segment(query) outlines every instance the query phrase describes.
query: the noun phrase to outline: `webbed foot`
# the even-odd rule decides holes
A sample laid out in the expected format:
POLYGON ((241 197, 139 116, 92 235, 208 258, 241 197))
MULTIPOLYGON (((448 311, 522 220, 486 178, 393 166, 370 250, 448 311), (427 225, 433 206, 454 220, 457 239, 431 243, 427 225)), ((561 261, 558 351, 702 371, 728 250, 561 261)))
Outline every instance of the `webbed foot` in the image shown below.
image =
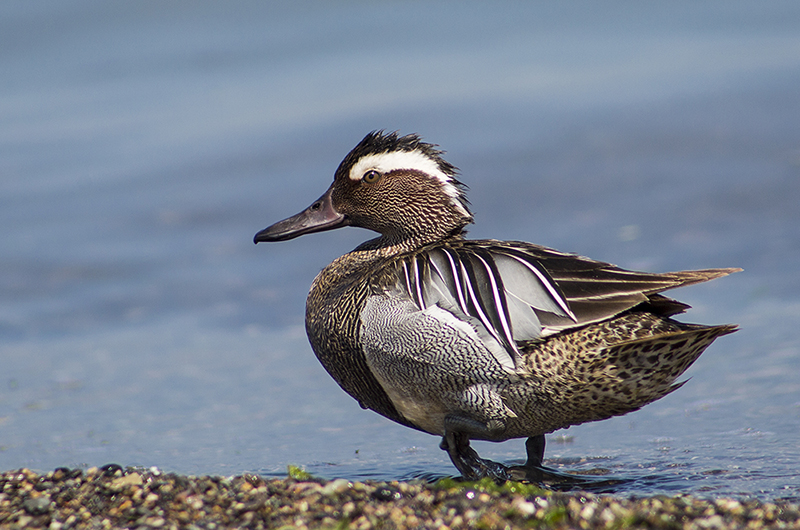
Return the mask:
POLYGON ((464 479, 471 480, 478 480, 488 477, 500 483, 509 479, 506 466, 490 460, 480 458, 477 453, 470 445, 468 436, 458 432, 448 432, 442 439, 440 448, 447 451, 451 460, 464 479))

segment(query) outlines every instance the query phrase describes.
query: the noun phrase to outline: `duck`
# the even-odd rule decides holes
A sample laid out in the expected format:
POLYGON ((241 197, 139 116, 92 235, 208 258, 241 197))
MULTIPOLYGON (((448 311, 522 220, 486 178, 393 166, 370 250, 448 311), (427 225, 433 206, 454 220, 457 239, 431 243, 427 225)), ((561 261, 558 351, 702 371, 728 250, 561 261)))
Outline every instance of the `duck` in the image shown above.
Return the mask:
POLYGON ((440 445, 465 480, 541 477, 546 434, 567 427, 630 413, 673 392, 686 383, 678 379, 716 338, 737 331, 737 325, 703 325, 682 323, 672 318, 690 307, 660 293, 721 277, 742 269, 722 268, 661 273, 638 272, 527 242, 467 239, 465 228, 474 221, 458 169, 443 158, 444 152, 418 135, 375 130, 366 135, 342 160, 327 191, 307 208, 256 233, 254 243, 286 241, 304 235, 354 225, 380 234, 331 262, 314 279, 306 301, 305 324, 310 346, 327 373, 363 407, 405 426, 441 437, 440 445), (511 466, 481 458, 469 443, 474 440, 502 441, 525 437, 527 458, 523 466, 511 466))

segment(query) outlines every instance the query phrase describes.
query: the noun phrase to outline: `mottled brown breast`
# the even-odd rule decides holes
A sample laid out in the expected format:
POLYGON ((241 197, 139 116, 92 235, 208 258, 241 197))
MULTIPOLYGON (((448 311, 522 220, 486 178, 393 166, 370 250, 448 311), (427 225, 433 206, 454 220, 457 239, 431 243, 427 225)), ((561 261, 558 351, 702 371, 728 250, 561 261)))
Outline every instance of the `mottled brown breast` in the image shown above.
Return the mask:
POLYGON ((356 250, 339 258, 323 269, 313 282, 306 304, 306 329, 312 348, 322 365, 338 384, 364 408, 370 409, 392 420, 413 428, 418 428, 402 417, 396 409, 385 392, 368 367, 359 340, 360 315, 367 297, 373 290, 396 280, 396 267, 392 265, 393 259, 380 257, 376 251, 360 251, 356 250))

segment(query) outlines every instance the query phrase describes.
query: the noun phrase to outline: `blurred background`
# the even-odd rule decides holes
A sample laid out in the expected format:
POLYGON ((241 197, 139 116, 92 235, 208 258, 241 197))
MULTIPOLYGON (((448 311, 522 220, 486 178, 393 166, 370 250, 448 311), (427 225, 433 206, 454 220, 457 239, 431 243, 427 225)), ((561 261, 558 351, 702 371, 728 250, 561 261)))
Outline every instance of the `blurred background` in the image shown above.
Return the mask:
MULTIPOLYGON (((800 495, 800 92, 800 4, 792 2, 555 3, 143 1, 138 2, 5 0, 0 9, 0 468, 48 471, 60 466, 137 465, 188 474, 283 474, 290 463, 323 477, 402 479, 456 474, 436 438, 401 427, 361 408, 326 375, 307 344, 303 324, 305 295, 318 270, 372 235, 353 228, 255 247, 255 232, 306 207, 326 189, 340 160, 370 130, 416 132, 445 149, 468 186, 476 219, 470 237, 526 240, 636 269, 655 271, 740 266, 745 272, 673 293, 694 307, 682 320, 709 324, 739 323, 742 331, 717 341, 686 374, 691 379, 681 390, 629 416, 563 430, 549 438, 546 464, 570 472, 609 470, 612 476, 632 479, 614 491, 637 494, 669 492, 799 499, 800 495)), ((511 463, 524 459, 524 443, 518 440, 477 446, 481 455, 511 463)))

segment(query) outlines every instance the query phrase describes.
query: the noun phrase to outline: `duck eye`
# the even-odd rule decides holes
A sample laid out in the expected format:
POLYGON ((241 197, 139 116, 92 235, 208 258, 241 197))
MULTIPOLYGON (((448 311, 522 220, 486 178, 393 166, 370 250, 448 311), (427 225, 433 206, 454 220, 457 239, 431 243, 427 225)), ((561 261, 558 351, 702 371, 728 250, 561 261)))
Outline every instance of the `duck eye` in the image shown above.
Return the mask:
POLYGON ((362 180, 363 182, 371 184, 376 182, 380 179, 381 175, 378 171, 374 170, 369 170, 363 175, 362 180))

